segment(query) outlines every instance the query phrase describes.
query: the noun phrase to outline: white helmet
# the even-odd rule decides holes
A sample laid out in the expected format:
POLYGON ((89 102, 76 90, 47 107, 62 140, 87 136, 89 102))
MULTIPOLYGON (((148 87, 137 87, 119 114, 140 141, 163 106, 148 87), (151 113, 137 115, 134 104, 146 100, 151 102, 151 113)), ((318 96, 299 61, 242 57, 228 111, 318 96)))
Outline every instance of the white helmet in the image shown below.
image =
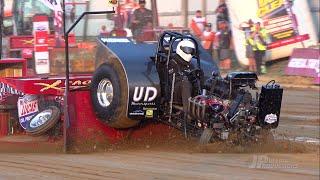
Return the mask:
POLYGON ((182 40, 177 46, 176 52, 184 61, 189 62, 190 62, 192 58, 195 53, 195 47, 194 43, 188 40, 182 40))

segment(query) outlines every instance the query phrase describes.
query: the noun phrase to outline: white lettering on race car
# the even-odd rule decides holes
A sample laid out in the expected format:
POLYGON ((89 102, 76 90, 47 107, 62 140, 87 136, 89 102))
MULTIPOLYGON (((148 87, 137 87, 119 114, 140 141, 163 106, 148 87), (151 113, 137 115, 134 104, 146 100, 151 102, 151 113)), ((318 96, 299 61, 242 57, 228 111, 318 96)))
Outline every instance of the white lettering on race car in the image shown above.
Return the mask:
POLYGON ((101 41, 105 43, 130 43, 130 40, 125 38, 101 38, 101 41))
POLYGON ((156 88, 154 87, 135 87, 133 99, 134 102, 140 102, 142 100, 145 102, 149 102, 154 101, 157 96, 157 92, 158 93, 156 88))

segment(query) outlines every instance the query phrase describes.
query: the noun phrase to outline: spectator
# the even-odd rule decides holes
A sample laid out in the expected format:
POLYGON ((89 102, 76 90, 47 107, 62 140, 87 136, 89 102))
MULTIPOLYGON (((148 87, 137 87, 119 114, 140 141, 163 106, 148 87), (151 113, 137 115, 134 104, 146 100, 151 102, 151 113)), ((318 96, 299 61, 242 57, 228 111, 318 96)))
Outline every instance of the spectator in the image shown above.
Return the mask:
POLYGON ((153 31, 153 27, 151 23, 147 23, 146 27, 145 25, 144 28, 142 30, 143 33, 137 36, 136 35, 136 39, 139 43, 140 40, 140 42, 147 41, 152 41, 156 40, 156 35, 154 29, 153 31))
POLYGON ((153 26, 153 15, 151 10, 145 8, 146 3, 145 0, 139 0, 139 8, 135 10, 133 14, 133 18, 132 22, 131 27, 133 34, 134 37, 136 37, 142 34, 143 30, 146 26, 148 27, 153 26))
POLYGON ((253 30, 254 24, 252 20, 250 19, 249 18, 248 22, 245 22, 240 25, 240 31, 241 29, 244 33, 245 37, 246 55, 247 59, 248 57, 249 63, 249 71, 255 72, 257 71, 256 64, 254 57, 254 54, 252 44, 250 42, 251 34, 253 30))
POLYGON ((212 25, 213 24, 210 23, 206 24, 205 29, 205 30, 202 35, 202 43, 204 48, 204 50, 205 48, 212 57, 213 49, 213 43, 215 39, 215 32, 212 31, 212 25))
POLYGON ((202 11, 198 10, 196 12, 196 16, 193 18, 192 19, 190 26, 192 30, 197 37, 201 37, 203 32, 205 28, 206 22, 206 18, 202 16, 202 11))
POLYGON ((99 33, 99 37, 107 37, 108 35, 108 31, 106 30, 106 26, 104 25, 102 25, 100 30, 99 33))
POLYGON ((171 28, 175 28, 174 27, 173 23, 169 23, 168 26, 169 30, 171 28))
POLYGON ((75 7, 73 3, 74 3, 73 1, 69 0, 65 0, 65 9, 66 21, 67 27, 69 27, 73 24, 71 23, 74 23, 75 17, 75 7))
POLYGON ((267 33, 265 29, 261 27, 261 26, 260 22, 256 22, 255 25, 254 31, 251 34, 251 38, 250 36, 249 42, 252 46, 254 53, 254 57, 257 69, 257 74, 265 74, 267 70, 264 64, 263 63, 264 56, 267 49, 267 33))
POLYGON ((216 19, 216 23, 217 27, 216 25, 217 28, 220 21, 224 21, 229 22, 229 15, 227 6, 225 2, 225 0, 219 0, 219 5, 216 9, 215 12, 217 15, 216 19))
POLYGON ((133 12, 135 8, 136 9, 139 8, 138 2, 137 4, 135 1, 136 0, 124 0, 126 1, 122 4, 120 4, 120 8, 119 8, 121 13, 123 13, 125 21, 124 19, 124 26, 125 28, 129 28, 131 24, 133 12))
POLYGON ((217 32, 216 36, 218 39, 218 54, 220 62, 220 68, 223 70, 230 70, 231 68, 231 56, 232 58, 231 49, 231 31, 230 31, 228 26, 228 22, 224 21, 220 21, 218 24, 219 31, 217 32))

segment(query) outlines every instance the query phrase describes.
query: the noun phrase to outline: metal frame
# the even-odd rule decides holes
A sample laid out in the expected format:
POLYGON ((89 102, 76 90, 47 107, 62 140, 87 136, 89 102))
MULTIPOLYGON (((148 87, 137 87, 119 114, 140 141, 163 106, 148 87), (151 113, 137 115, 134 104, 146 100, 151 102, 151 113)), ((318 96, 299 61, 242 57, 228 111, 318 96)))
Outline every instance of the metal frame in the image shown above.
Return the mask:
MULTIPOLYGON (((166 31, 165 31, 159 39, 158 46, 157 45, 156 63, 158 63, 159 59, 158 60, 159 56, 164 56, 158 53, 167 53, 164 51, 168 51, 167 57, 163 57, 166 58, 165 71, 165 82, 164 82, 166 87, 169 87, 169 64, 171 60, 173 51, 173 46, 176 41, 181 40, 187 39, 191 41, 195 44, 195 47, 196 51, 194 57, 197 61, 197 69, 201 71, 202 71, 200 61, 199 43, 198 43, 196 39, 191 36, 181 34, 176 32, 166 31), (166 50, 163 45, 163 42, 165 37, 170 37, 169 44, 169 50, 166 50)), ((169 103, 166 98, 166 101, 168 107, 169 105, 169 121, 170 123, 172 118, 173 102, 173 91, 175 80, 175 72, 173 75, 173 80, 171 88, 171 94, 166 88, 164 93, 166 97, 170 96, 169 101, 169 103)), ((186 116, 184 119, 184 129, 185 137, 187 137, 187 127, 186 116)), ((200 83, 200 89, 202 89, 203 85, 202 81, 203 81, 202 77, 201 76, 200 83)))
MULTIPOLYGON (((162 34, 162 35, 159 40, 157 49, 157 53, 162 52, 163 52, 164 48, 163 47, 163 41, 166 36, 170 36, 169 47, 168 56, 167 54, 166 70, 166 74, 165 81, 166 85, 168 85, 169 79, 169 63, 171 59, 173 51, 173 46, 176 41, 179 40, 187 39, 192 41, 195 45, 196 53, 194 57, 196 58, 197 62, 197 68, 201 71, 200 59, 199 46, 198 41, 197 43, 196 39, 191 36, 181 34, 176 32, 166 31, 162 34)), ((158 62, 158 55, 159 57, 158 53, 156 57, 156 62, 158 62)), ((168 95, 168 91, 164 94, 168 95)), ((202 84, 201 85, 202 87, 202 84)))
POLYGON ((70 64, 69 53, 69 35, 70 33, 82 19, 84 17, 87 15, 91 15, 108 14, 112 14, 116 13, 114 7, 112 11, 87 11, 82 13, 80 17, 78 17, 76 21, 73 23, 69 29, 67 29, 66 24, 65 4, 65 0, 63 0, 63 22, 65 45, 65 61, 66 59, 65 65, 66 71, 65 75, 66 77, 65 84, 66 90, 65 88, 64 101, 64 116, 63 135, 63 136, 64 145, 63 150, 65 154, 67 151, 67 140, 68 142, 67 134, 67 130, 70 125, 68 98, 70 89, 69 85, 70 75, 69 62, 70 64))

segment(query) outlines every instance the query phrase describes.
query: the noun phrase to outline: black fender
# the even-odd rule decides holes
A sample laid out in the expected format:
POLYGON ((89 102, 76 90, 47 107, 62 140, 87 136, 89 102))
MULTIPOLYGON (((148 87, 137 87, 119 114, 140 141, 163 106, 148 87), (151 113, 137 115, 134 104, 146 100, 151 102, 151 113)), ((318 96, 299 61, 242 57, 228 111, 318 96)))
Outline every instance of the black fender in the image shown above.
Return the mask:
MULTIPOLYGON (((160 81, 156 69, 155 64, 151 57, 154 57, 157 49, 157 42, 136 42, 127 38, 98 38, 98 45, 96 57, 96 69, 104 63, 111 64, 115 64, 121 67, 125 75, 124 78, 128 86, 128 96, 127 105, 128 103, 127 112, 127 117, 131 119, 140 120, 148 118, 152 119, 158 117, 160 101, 160 81)), ((201 65, 206 77, 210 77, 213 71, 219 72, 217 65, 213 61, 210 55, 208 54, 202 49, 201 54, 201 65)))

